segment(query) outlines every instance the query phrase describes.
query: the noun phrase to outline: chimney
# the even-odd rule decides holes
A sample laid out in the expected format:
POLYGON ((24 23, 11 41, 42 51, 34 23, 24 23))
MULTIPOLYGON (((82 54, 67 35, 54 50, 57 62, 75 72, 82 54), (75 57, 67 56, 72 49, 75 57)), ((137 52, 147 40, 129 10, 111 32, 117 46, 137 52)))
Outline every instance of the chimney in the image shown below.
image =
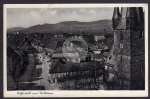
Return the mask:
POLYGON ((113 30, 114 28, 115 30, 119 22, 120 17, 119 8, 118 7, 114 7, 114 11, 112 19, 113 26, 113 30))

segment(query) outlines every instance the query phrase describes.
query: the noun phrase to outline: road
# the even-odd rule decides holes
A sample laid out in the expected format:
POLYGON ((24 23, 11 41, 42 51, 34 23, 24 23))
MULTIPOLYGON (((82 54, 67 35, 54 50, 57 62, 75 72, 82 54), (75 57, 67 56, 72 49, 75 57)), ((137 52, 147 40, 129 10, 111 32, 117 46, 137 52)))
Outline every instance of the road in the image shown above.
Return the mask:
MULTIPOLYGON (((39 59, 43 61, 44 62, 40 65, 36 65, 36 69, 41 70, 42 70, 40 76, 38 77, 39 79, 31 82, 35 83, 37 86, 44 86, 44 89, 47 90, 58 90, 59 89, 57 85, 58 84, 50 84, 48 79, 49 71, 51 64, 50 60, 49 62, 50 58, 50 57, 46 55, 42 54, 44 53, 39 53, 37 56, 37 58, 41 58, 39 59)), ((34 75, 37 75, 37 73, 35 69, 34 73, 33 77, 36 77, 34 75)))
MULTIPOLYGON (((43 62, 41 65, 36 65, 36 69, 41 69, 41 73, 39 77, 40 79, 32 82, 36 83, 38 86, 44 86, 45 90, 50 90, 48 79, 49 70, 49 66, 51 63, 52 62, 48 62, 50 58, 45 56, 45 55, 42 54, 44 53, 39 53, 39 56, 43 56, 43 60, 42 58, 43 62)), ((37 72, 36 71, 36 73, 37 73, 37 72)))

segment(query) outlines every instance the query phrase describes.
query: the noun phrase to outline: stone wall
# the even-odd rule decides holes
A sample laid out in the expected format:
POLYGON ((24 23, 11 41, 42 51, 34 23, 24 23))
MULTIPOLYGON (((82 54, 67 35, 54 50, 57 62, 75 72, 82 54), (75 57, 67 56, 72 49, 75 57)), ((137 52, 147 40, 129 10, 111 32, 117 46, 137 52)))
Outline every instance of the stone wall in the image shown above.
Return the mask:
POLYGON ((136 56, 132 56, 131 61, 131 89, 136 90, 142 90, 143 89, 144 90, 145 83, 144 85, 145 81, 145 58, 144 57, 146 56, 142 55, 138 55, 136 56))
POLYGON ((115 61, 114 65, 115 71, 117 75, 116 79, 119 84, 121 90, 122 89, 126 89, 124 90, 133 89, 133 90, 140 89, 144 89, 144 72, 145 74, 144 66, 145 68, 144 61, 145 63, 144 56, 144 44, 143 40, 139 39, 140 31, 126 30, 116 30, 114 34, 114 58, 115 56, 114 63, 115 61), (121 32, 123 36, 123 39, 121 39, 121 32), (121 49, 120 44, 124 45, 123 46, 121 49))

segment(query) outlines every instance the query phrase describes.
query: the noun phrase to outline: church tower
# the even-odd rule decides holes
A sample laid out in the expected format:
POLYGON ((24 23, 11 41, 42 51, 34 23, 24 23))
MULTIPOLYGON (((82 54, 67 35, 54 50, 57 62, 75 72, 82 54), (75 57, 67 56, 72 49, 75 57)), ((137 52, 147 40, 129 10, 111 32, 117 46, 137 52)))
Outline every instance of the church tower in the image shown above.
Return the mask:
POLYGON ((120 89, 127 90, 143 90, 145 85, 144 84, 144 77, 145 77, 144 73, 145 66, 144 61, 145 63, 144 48, 144 16, 142 7, 122 7, 121 10, 121 15, 119 15, 119 10, 118 8, 114 8, 114 14, 112 19, 114 32, 114 51, 113 53, 115 57, 114 61, 115 63, 116 78, 118 83, 120 87, 120 89), (118 22, 114 21, 114 19, 118 20, 118 22), (120 16, 120 18, 117 17, 120 16))

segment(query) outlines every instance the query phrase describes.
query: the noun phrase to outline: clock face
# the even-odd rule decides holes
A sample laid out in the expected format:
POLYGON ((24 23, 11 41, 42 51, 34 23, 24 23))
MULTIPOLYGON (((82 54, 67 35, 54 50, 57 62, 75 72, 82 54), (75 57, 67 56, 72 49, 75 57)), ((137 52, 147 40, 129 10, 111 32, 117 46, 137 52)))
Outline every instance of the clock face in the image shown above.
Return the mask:
POLYGON ((76 59, 82 60, 85 59, 86 56, 88 52, 88 47, 86 42, 82 37, 76 36, 72 36, 74 37, 71 37, 67 39, 66 40, 63 44, 62 50, 63 54, 66 59, 73 59, 71 60, 76 59))

